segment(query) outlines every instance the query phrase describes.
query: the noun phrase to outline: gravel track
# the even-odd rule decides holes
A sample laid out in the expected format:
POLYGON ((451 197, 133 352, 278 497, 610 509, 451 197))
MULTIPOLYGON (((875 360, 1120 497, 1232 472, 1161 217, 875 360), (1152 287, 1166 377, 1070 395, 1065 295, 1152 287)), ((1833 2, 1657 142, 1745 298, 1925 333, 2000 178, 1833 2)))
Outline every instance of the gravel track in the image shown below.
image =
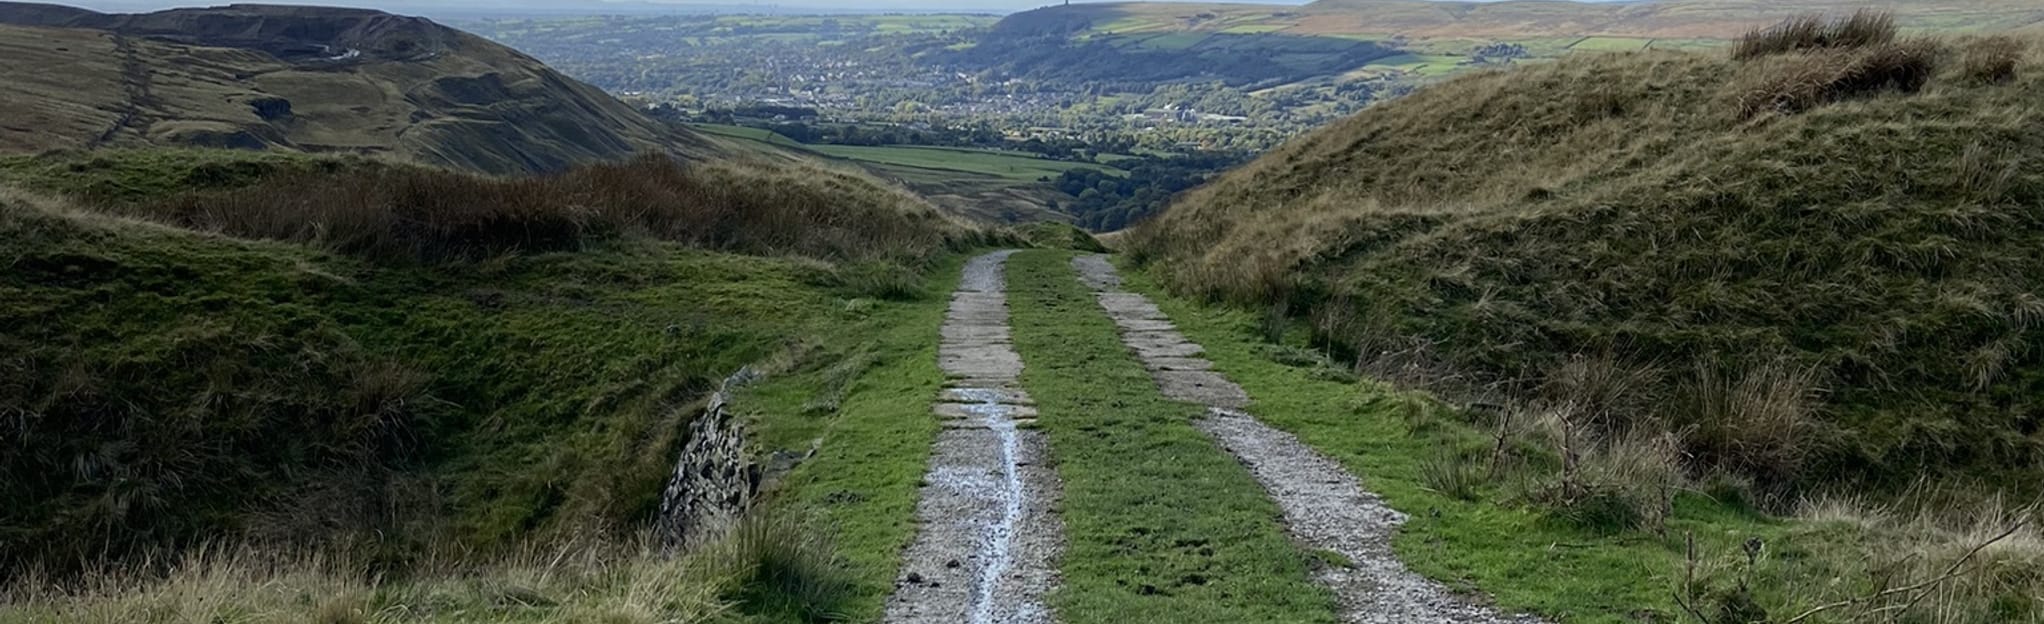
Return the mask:
POLYGON ((1002 271, 1010 250, 978 257, 968 263, 943 327, 939 363, 950 379, 933 412, 946 425, 937 438, 917 509, 919 533, 904 555, 904 565, 886 609, 885 622, 907 624, 1046 624, 1055 620, 1042 599, 1057 583, 1055 562, 1062 549, 1062 524, 1054 512, 1061 492, 1050 462, 1043 433, 1017 427, 1032 421, 1037 412, 1017 381, 1024 364, 1012 348, 1002 271))
POLYGON ((1541 622, 1538 618, 1500 614, 1477 597, 1455 594, 1442 585, 1410 571, 1396 558, 1389 541, 1407 518, 1365 489, 1359 479, 1334 461, 1314 451, 1291 434, 1265 425, 1245 411, 1250 401, 1243 389, 1213 370, 1201 347, 1185 339, 1154 304, 1141 295, 1123 291, 1116 270, 1103 255, 1086 255, 1072 261, 1082 280, 1095 291, 1098 301, 1119 326, 1124 343, 1140 357, 1167 398, 1208 406, 1208 414, 1197 425, 1245 464, 1279 506, 1291 537, 1305 547, 1336 552, 1350 560, 1351 566, 1323 566, 1314 577, 1336 595, 1344 622, 1367 624, 1529 624, 1541 622))

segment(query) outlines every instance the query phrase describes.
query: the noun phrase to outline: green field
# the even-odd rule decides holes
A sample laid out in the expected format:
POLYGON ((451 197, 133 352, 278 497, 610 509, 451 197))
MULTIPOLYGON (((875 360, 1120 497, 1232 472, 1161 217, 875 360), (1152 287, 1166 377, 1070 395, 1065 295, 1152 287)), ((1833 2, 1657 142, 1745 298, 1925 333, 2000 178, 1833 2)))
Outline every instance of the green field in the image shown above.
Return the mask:
POLYGON ((1362 69, 1380 71, 1391 70, 1425 76, 1437 76, 1449 74, 1460 68, 1460 63, 1467 57, 1450 55, 1403 54, 1382 59, 1367 65, 1362 69))
POLYGON ((980 148, 962 148, 901 146, 805 145, 766 129, 714 124, 691 124, 694 128, 712 134, 749 140, 864 164, 956 172, 996 177, 1021 182, 1032 182, 1045 177, 1055 177, 1069 170, 1080 168, 1098 169, 1112 175, 1126 175, 1121 170, 1101 165, 1045 159, 1026 153, 980 148))
POLYGON ((1080 168, 1097 168, 1112 174, 1120 174, 1120 170, 1081 163, 1058 161, 1031 157, 1005 155, 986 151, 927 147, 812 145, 806 147, 812 151, 844 159, 894 165, 972 173, 1002 177, 1020 181, 1033 181, 1043 177, 1055 177, 1069 170, 1080 168))
POLYGON ((1586 37, 1569 47, 1574 51, 1636 51, 1644 49, 1653 43, 1652 39, 1616 37, 1586 37))

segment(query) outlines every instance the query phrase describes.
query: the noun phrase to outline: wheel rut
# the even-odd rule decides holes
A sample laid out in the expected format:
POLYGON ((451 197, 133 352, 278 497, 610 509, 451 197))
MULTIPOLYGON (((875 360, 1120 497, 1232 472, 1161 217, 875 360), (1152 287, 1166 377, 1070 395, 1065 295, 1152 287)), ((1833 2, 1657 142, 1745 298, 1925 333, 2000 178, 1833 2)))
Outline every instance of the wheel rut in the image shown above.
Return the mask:
POLYGON ((1245 465, 1279 507, 1292 539, 1306 547, 1335 552, 1350 560, 1350 566, 1327 566, 1315 572, 1315 580, 1334 592, 1342 621, 1361 624, 1533 624, 1539 618, 1501 614, 1477 598, 1460 595, 1407 569, 1392 551, 1390 540, 1407 517, 1365 489, 1357 477, 1286 432, 1265 425, 1245 410, 1250 402, 1245 390, 1214 370, 1200 346, 1185 339, 1154 304, 1140 294, 1125 292, 1114 267, 1103 255, 1075 257, 1072 265, 1119 328, 1123 343, 1138 355, 1166 398, 1206 405, 1208 414, 1196 425, 1245 465))
POLYGON ((1042 432, 1027 428, 1037 413, 1018 381, 1023 365, 1010 340, 1003 270, 1010 251, 983 255, 968 262, 943 326, 938 362, 949 379, 933 411, 944 425, 935 444, 917 508, 918 534, 905 553, 903 568, 886 608, 885 622, 907 624, 1047 624, 1054 619, 1042 599, 1056 584, 1055 562, 1062 549, 1062 524, 1053 511, 1061 495, 1042 432))

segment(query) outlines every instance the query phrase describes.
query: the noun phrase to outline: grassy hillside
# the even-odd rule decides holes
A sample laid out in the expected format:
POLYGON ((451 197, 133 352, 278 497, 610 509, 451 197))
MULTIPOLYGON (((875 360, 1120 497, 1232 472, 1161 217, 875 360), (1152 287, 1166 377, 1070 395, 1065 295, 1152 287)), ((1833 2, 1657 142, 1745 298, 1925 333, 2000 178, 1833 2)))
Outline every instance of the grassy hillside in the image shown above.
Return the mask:
MULTIPOLYGON (((740 165, 678 165, 660 158, 586 168, 543 178, 501 179, 347 161, 252 160, 244 153, 94 152, 0 164, 0 184, 41 188, 161 189, 157 181, 240 164, 276 170, 211 190, 138 191, 121 199, 66 200, 11 190, 0 201, 0 342, 0 407, 23 450, 2 459, 0 575, 66 570, 207 540, 317 546, 338 570, 421 570, 534 542, 608 539, 649 520, 695 402, 722 377, 750 363, 801 370, 899 321, 903 303, 927 298, 921 273, 981 236, 906 195, 855 177, 823 171, 740 165)), ((770 435, 785 418, 828 421, 831 410, 764 415, 770 435)))
POLYGON ((1740 60, 1713 54, 1641 53, 1602 55, 1458 79, 1310 134, 1194 193, 1130 237, 1128 243, 1176 290, 1256 305, 1313 323, 1322 345, 1370 372, 1432 384, 1484 405, 1511 405, 1603 436, 1674 435, 1690 471, 1738 475, 1774 492, 1822 489, 1841 482, 1901 484, 1958 475, 2027 492, 2044 455, 2044 363, 2039 244, 2044 244, 2044 181, 2030 161, 2044 146, 2033 101, 2044 92, 2044 66, 2024 40, 1937 41, 1804 36, 1762 37, 1740 60))
POLYGON ((1445 2, 1434 0, 1321 0, 1301 6, 1212 3, 1099 3, 1051 7, 1012 15, 996 27, 990 41, 1001 42, 1003 34, 1056 35, 1070 40, 1065 49, 1032 39, 1036 52, 990 47, 1025 75, 1033 59, 1042 59, 1044 72, 1119 72, 1116 79, 1156 76, 1226 80, 1233 84, 1310 86, 1331 79, 1337 83, 1384 78, 1426 79, 1488 67, 1508 58, 1556 58, 1575 52, 1634 51, 1647 48, 1680 50, 1723 46, 1743 33, 1794 16, 1812 13, 1842 14, 1862 9, 1890 10, 1907 33, 1981 33, 2010 31, 2044 25, 2044 9, 2018 0, 1969 0, 1961 2, 1870 2, 1835 0, 1758 1, 1754 0, 1673 0, 1650 2, 1552 2, 1541 0, 1490 2, 1445 2))
POLYGON ((1245 34, 1423 39, 1454 38, 1501 40, 1597 36, 1648 39, 1735 39, 1745 32, 1807 13, 1848 13, 1862 8, 1892 12, 1905 30, 2008 30, 2044 22, 2044 9, 2020 0, 1966 0, 1932 3, 1895 1, 1807 0, 1772 2, 1761 0, 1672 0, 1642 3, 1553 2, 1538 0, 1515 0, 1500 2, 1442 2, 1431 0, 1319 0, 1301 7, 1218 3, 1120 3, 1048 8, 1035 13, 1041 16, 1084 15, 1088 25, 1081 33, 1150 34, 1176 33, 1245 34))
POLYGON ((648 149, 697 156, 718 151, 712 141, 653 120, 597 89, 568 78, 509 48, 425 20, 360 10, 245 5, 133 15, 108 15, 0 2, 0 105, 20 114, 0 127, 0 152, 29 153, 46 150, 112 147, 186 146, 383 155, 428 164, 492 173, 555 171, 575 164, 623 158, 648 149))

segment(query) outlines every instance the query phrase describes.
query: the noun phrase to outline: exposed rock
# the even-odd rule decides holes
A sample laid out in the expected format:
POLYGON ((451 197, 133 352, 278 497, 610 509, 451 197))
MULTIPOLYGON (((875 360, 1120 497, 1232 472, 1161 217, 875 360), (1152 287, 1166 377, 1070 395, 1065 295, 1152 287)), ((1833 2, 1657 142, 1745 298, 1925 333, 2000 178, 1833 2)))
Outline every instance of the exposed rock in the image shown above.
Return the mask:
POLYGON ((747 452, 742 424, 728 409, 732 391, 757 380, 761 376, 748 366, 725 380, 719 390, 712 395, 703 413, 691 421, 686 439, 663 495, 654 527, 664 549, 670 552, 684 550, 715 540, 728 532, 749 509, 761 490, 764 470, 747 452))

